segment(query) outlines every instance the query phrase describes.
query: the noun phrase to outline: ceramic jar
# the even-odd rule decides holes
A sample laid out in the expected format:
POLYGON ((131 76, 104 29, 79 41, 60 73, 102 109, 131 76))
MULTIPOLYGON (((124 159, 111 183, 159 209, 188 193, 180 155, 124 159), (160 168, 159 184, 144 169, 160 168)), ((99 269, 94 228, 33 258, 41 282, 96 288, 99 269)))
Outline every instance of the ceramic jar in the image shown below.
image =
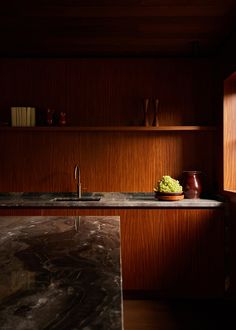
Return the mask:
POLYGON ((192 199, 199 198, 201 194, 202 190, 202 172, 198 171, 183 171, 183 178, 182 183, 183 187, 184 197, 188 199, 192 199))

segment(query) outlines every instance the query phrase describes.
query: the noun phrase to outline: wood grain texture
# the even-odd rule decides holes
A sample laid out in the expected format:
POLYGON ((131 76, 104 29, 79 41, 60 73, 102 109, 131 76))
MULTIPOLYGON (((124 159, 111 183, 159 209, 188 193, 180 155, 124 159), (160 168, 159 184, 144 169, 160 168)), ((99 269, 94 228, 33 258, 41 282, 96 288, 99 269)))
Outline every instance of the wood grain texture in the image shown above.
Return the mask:
POLYGON ((135 289, 141 287, 145 290, 158 290, 160 294, 174 296, 184 296, 193 295, 197 296, 212 295, 223 295, 224 287, 223 230, 223 222, 221 217, 214 211, 178 210, 174 212, 170 210, 153 211, 147 210, 145 215, 140 213, 133 214, 131 219, 122 220, 123 243, 126 249, 123 251, 124 265, 125 283, 128 288, 135 289))
POLYGON ((236 113, 235 109, 236 105, 236 75, 232 74, 231 76, 224 81, 224 134, 223 139, 224 161, 224 190, 229 190, 236 191, 236 178, 235 174, 236 162, 236 131, 235 127, 236 117, 236 113))
POLYGON ((219 132, 219 159, 218 163, 219 171, 219 181, 221 186, 220 190, 222 194, 233 189, 235 192, 235 181, 232 175, 234 169, 232 168, 235 158, 234 145, 233 141, 234 131, 235 131, 233 126, 235 119, 235 112, 233 108, 235 103, 233 94, 235 93, 235 68, 236 46, 235 39, 236 41, 236 31, 234 29, 216 58, 216 62, 219 79, 218 79, 221 83, 216 94, 216 100, 223 105, 220 114, 220 121, 222 128, 219 132))
POLYGON ((189 133, 165 133, 164 135, 127 132, 85 132, 81 133, 73 132, 54 132, 31 132, 23 133, 19 131, 0 134, 2 162, 0 164, 0 191, 39 191, 43 192, 76 191, 76 183, 74 179, 74 165, 80 163, 82 191, 152 191, 155 184, 163 175, 169 175, 181 179, 182 170, 200 170, 205 174, 204 181, 204 192, 213 190, 216 184, 215 165, 216 149, 214 145, 214 137, 208 132, 202 132, 196 136, 189 133))
MULTIPOLYGON (((182 210, 158 209, 154 210, 128 209, 95 209, 91 210, 81 209, 66 210, 38 209, 38 215, 115 215, 121 217, 121 241, 122 263, 123 289, 130 291, 156 291, 160 297, 222 297, 224 293, 224 225, 223 210, 205 209, 188 209, 182 210)), ((13 215, 30 214, 31 210, 8 210, 13 215)))
POLYGON ((77 162, 81 165, 82 187, 88 191, 152 191, 154 183, 165 173, 179 178, 183 170, 201 170, 206 174, 205 187, 206 191, 217 190, 216 160, 217 154, 217 132, 210 130, 172 132, 147 132, 99 130, 100 126, 143 125, 143 99, 148 96, 151 100, 151 106, 156 97, 160 99, 159 116, 160 125, 197 125, 216 125, 217 111, 212 104, 215 88, 213 67, 208 60, 158 59, 123 59, 115 58, 85 59, 0 59, 0 85, 2 92, 0 103, 0 114, 2 122, 9 119, 11 105, 28 105, 35 106, 37 110, 37 125, 45 125, 45 113, 47 108, 53 108, 57 112, 66 111, 69 125, 82 127, 89 126, 98 127, 98 132, 94 131, 66 129, 61 131, 56 128, 41 130, 2 130, 0 143, 2 160, 0 164, 0 191, 74 191, 73 167, 77 162))
POLYGON ((28 105, 35 106, 37 111, 37 125, 45 125, 45 113, 48 108, 53 108, 57 112, 66 111, 69 125, 74 126, 112 126, 143 125, 143 98, 150 98, 150 111, 154 111, 154 99, 159 98, 159 111, 158 115, 160 126, 171 125, 212 125, 216 123, 217 114, 212 107, 212 102, 215 92, 215 72, 211 61, 204 59, 164 59, 142 58, 101 58, 61 59, 54 58, 50 59, 0 59, 0 86, 2 90, 2 96, 0 100, 1 120, 9 120, 11 106, 21 106, 28 105))

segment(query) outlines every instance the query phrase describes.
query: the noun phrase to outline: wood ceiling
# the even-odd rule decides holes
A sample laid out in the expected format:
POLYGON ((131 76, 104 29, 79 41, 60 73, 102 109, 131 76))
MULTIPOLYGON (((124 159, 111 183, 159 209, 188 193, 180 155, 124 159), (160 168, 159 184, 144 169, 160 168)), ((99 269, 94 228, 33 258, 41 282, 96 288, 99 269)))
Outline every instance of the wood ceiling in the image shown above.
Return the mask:
POLYGON ((0 56, 112 56, 210 56, 216 54, 233 32, 235 26, 236 0, 230 0, 87 0, 8 0, 1 4, 0 19, 0 56))

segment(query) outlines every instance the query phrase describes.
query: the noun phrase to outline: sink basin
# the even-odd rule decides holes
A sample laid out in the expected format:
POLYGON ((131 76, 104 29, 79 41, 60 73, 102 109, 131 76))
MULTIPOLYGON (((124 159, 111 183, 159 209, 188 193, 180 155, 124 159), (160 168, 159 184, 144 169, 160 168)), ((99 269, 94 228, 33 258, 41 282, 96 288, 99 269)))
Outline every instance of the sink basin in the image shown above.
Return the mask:
POLYGON ((55 201, 100 201, 101 197, 93 196, 88 196, 84 197, 80 197, 82 198, 76 197, 57 197, 52 200, 55 201))

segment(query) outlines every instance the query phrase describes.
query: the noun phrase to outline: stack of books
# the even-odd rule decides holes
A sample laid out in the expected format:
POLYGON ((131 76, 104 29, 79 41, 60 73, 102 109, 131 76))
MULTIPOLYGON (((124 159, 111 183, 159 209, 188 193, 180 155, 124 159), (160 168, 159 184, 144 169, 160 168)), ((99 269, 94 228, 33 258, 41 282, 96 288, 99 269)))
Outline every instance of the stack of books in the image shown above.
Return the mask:
POLYGON ((14 126, 26 127, 27 126, 35 126, 36 122, 35 117, 35 107, 11 107, 11 125, 14 126))

